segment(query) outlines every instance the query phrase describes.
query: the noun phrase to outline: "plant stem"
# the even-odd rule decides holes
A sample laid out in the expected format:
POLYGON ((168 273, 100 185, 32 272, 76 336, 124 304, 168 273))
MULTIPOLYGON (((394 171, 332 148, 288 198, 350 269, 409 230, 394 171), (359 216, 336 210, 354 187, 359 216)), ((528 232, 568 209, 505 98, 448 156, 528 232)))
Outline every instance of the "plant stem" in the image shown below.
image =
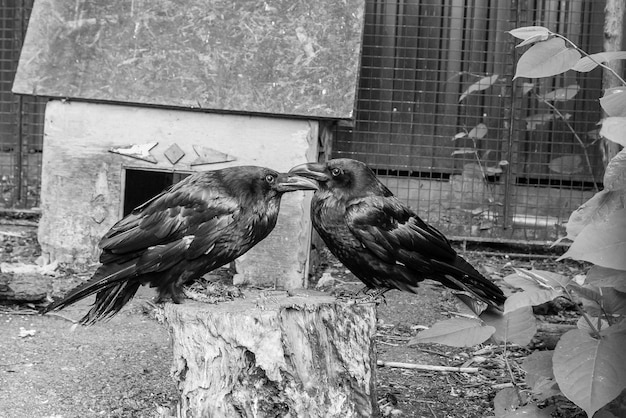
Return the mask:
MULTIPOLYGON (((592 322, 586 313, 579 305, 579 304, 574 302, 574 304, 577 310, 585 320, 589 326, 592 331, 593 336, 598 339, 600 339, 600 334, 597 328, 592 322)), ((562 287, 567 296, 570 301, 573 301, 572 295, 570 291, 565 287, 562 287)))
MULTIPOLYGON (((608 313, 606 311, 603 305, 604 304, 599 303, 602 314, 606 319, 608 326, 611 326, 612 324, 612 319, 608 313)), ((599 317, 598 320, 598 329, 602 328, 601 327, 601 317, 599 317)), ((601 296, 603 297, 602 292, 602 288, 600 288, 599 291, 601 296)))
POLYGON ((503 355, 504 361, 512 383, 519 401, 520 405, 524 404, 521 394, 516 382, 515 377, 509 363, 507 353, 508 328, 508 316, 506 322, 505 333, 503 351, 503 355))
POLYGON ((597 61, 593 58, 585 51, 580 48, 565 36, 556 33, 550 32, 555 36, 562 39, 574 48, 580 53, 602 68, 612 73, 622 84, 622 85, 626 85, 626 81, 610 67, 605 65, 602 63, 597 61))

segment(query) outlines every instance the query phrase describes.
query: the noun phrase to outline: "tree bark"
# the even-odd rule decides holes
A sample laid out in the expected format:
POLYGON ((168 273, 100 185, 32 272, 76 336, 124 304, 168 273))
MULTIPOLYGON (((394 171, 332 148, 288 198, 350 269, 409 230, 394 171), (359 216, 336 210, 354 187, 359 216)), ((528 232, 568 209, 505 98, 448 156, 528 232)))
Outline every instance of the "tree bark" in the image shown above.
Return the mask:
POLYGON ((370 417, 377 413, 375 390, 376 357, 374 343, 376 322, 375 303, 360 304, 341 302, 323 293, 298 289, 298 294, 291 296, 284 292, 267 296, 262 291, 246 292, 246 298, 212 305, 189 301, 179 305, 166 304, 165 317, 171 329, 174 357, 173 374, 178 386, 180 417, 370 417))

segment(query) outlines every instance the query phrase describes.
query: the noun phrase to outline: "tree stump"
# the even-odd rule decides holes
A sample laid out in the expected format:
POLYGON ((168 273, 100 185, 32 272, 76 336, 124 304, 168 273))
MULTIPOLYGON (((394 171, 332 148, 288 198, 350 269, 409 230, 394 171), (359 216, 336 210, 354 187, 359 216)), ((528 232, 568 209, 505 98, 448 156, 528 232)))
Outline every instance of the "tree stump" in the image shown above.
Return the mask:
POLYGON ((171 329, 174 356, 173 375, 179 390, 179 409, 181 417, 372 417, 378 412, 375 391, 376 357, 374 339, 376 324, 375 303, 343 302, 320 292, 301 289, 293 296, 283 292, 245 292, 245 298, 216 304, 205 304, 192 301, 165 305, 165 317, 171 329))

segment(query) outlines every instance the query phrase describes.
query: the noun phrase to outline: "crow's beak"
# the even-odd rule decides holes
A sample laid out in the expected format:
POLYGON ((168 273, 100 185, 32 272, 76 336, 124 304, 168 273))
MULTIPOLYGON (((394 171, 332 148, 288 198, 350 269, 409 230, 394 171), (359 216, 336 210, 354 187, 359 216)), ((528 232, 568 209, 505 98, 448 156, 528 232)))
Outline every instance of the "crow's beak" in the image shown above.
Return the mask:
POLYGON ((327 173, 327 169, 325 164, 317 163, 306 163, 294 167, 290 169, 289 173, 297 175, 311 179, 321 182, 327 182, 330 178, 327 173))
POLYGON ((293 173, 280 173, 277 179, 276 190, 281 193, 285 192, 289 192, 299 190, 317 190, 318 186, 316 182, 308 178, 303 177, 293 173))

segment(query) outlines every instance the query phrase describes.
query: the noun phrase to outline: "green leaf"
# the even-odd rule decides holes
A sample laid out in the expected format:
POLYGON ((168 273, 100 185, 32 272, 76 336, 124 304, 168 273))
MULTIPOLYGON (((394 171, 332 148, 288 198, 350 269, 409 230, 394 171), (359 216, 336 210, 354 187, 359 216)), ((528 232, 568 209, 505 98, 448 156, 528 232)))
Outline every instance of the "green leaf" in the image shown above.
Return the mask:
POLYGON ((626 316, 626 293, 617 290, 611 287, 601 287, 599 288, 586 286, 582 287, 577 285, 572 285, 571 288, 583 298, 583 306, 586 312, 599 317, 605 314, 612 318, 626 316))
POLYGON ((552 379, 541 377, 534 386, 533 391, 533 397, 538 401, 544 401, 555 396, 562 395, 557 383, 552 377, 552 379))
POLYGON ((609 287, 610 288, 599 288, 602 295, 600 303, 604 311, 610 316, 616 317, 621 316, 626 316, 626 293, 617 290, 609 287))
POLYGON ((588 272, 584 283, 597 287, 612 287, 621 292, 626 292, 626 271, 606 268, 598 266, 593 266, 588 272))
POLYGON ((626 190, 626 149, 623 149, 611 159, 606 168, 603 183, 606 190, 626 190))
POLYGON ((541 409, 535 404, 527 404, 513 411, 509 412, 497 418, 551 418, 553 413, 556 409, 554 405, 549 406, 541 409))
POLYGON ((479 139, 485 137, 488 132, 488 128, 485 124, 481 123, 480 123, 474 127, 467 135, 468 138, 479 139))
POLYGON ((554 375, 552 369, 552 359, 554 351, 552 350, 545 351, 536 351, 525 358, 522 364, 522 368, 526 373, 525 382, 532 390, 541 378, 554 379, 554 375))
POLYGON ((596 414, 595 413, 593 418, 620 418, 620 417, 613 414, 609 411, 600 410, 596 414))
POLYGON ((626 417, 626 388, 617 397, 602 408, 598 411, 596 413, 593 418, 622 418, 626 417))
POLYGON ((547 122, 557 118, 558 114, 547 112, 549 113, 536 114, 529 116, 524 119, 526 123, 526 129, 532 131, 536 129, 537 127, 542 125, 547 122))
MULTIPOLYGON (((514 388, 504 388, 498 392, 494 398, 494 410, 496 417, 503 417, 519 408, 521 405, 517 390, 514 388)), ((524 394, 521 401, 525 401, 525 396, 524 394)))
POLYGON ((590 327, 588 322, 582 315, 578 320, 576 325, 578 329, 583 330, 591 334, 598 330, 602 330, 608 327, 609 323, 604 319, 593 316, 588 317, 595 329, 595 331, 590 327))
POLYGON ((534 88, 534 83, 525 82, 523 83, 522 84, 522 95, 526 95, 529 92, 534 88))
POLYGON ((435 323, 431 328, 422 331, 415 337, 409 341, 408 346, 423 343, 436 343, 443 344, 455 347, 470 347, 484 342, 491 337, 495 330, 492 326, 485 325, 477 319, 461 318, 454 318, 435 323))
POLYGON ((543 289, 539 290, 534 290, 515 293, 507 298, 504 304, 504 310, 505 314, 524 307, 528 307, 537 306, 553 300, 558 297, 563 295, 563 292, 559 290, 547 289, 543 289))
POLYGON ((468 132, 460 132, 456 134, 452 139, 453 141, 457 139, 466 137, 474 139, 480 139, 484 137, 488 132, 488 128, 485 124, 479 123, 481 124, 476 125, 473 129, 468 132))
POLYGON ((528 26, 514 29, 508 32, 510 34, 515 37, 524 41, 516 46, 518 47, 534 42, 543 41, 548 39, 552 34, 550 30, 542 26, 528 26))
POLYGON ((505 314, 491 311, 485 311, 479 316, 486 324, 496 328, 492 338, 499 343, 506 341, 515 343, 523 346, 529 344, 537 330, 536 324, 536 320, 531 307, 524 307, 505 314))
POLYGON ((563 73, 570 69, 577 63, 581 56, 577 49, 567 48, 563 39, 559 38, 551 38, 546 41, 535 44, 526 51, 518 61, 516 72, 514 79, 520 77, 534 78, 547 77, 563 73))
POLYGON ((567 238, 573 240, 577 237, 586 226, 592 223, 600 222, 608 217, 612 213, 617 210, 624 208, 624 202, 626 202, 626 193, 623 191, 615 191, 603 190, 597 193, 590 199, 578 208, 571 214, 566 226, 567 238))
POLYGON ((503 279, 506 283, 516 288, 528 291, 540 290, 544 290, 546 288, 542 285, 540 286, 538 282, 531 277, 524 275, 516 273, 511 274, 507 276, 503 279))
POLYGON ((555 377, 560 388, 566 397, 587 412, 589 418, 598 410, 619 395, 626 386, 626 334, 624 329, 612 331, 610 327, 602 333, 602 338, 594 339, 585 331, 577 329, 569 331, 562 336, 557 345, 553 358, 553 368, 555 377))
POLYGON ((620 270, 626 270, 626 209, 619 209, 612 212, 603 220, 595 220, 586 225, 577 236, 567 252, 557 259, 559 261, 565 258, 571 258, 577 260, 584 260, 600 266, 620 270))
POLYGON ((609 52, 604 52, 592 54, 584 57, 580 59, 572 69, 579 72, 588 72, 594 69, 601 63, 605 63, 614 60, 622 59, 626 59, 626 51, 611 51, 609 52))
POLYGON ((498 79, 500 75, 491 75, 493 76, 488 76, 481 79, 467 88, 462 94, 459 99, 459 103, 470 94, 477 91, 481 91, 486 89, 493 85, 498 79))
POLYGON ((544 101, 566 101, 572 99, 579 92, 580 88, 577 84, 572 84, 564 88, 560 88, 544 94, 539 96, 540 99, 544 101))
POLYGON ((610 88, 605 90, 604 96, 600 98, 600 102, 601 106, 606 113, 609 117, 613 117, 626 116, 626 89, 623 85, 618 87, 610 88))
POLYGON ((608 117, 602 120, 602 125, 600 131, 600 135, 605 138, 626 147, 626 117, 616 116, 608 117))
POLYGON ((599 288, 591 287, 587 285, 585 286, 580 286, 572 284, 570 288, 574 290, 578 295, 582 297, 582 301, 583 310, 588 314, 594 316, 602 316, 603 314, 601 307, 603 298, 603 296, 599 288))
POLYGON ((486 176, 491 176, 503 173, 503 171, 501 168, 497 167, 493 167, 487 166, 488 167, 484 167, 484 172, 486 176))
POLYGON ((455 149, 451 154, 452 156, 457 155, 476 154, 476 149, 472 148, 458 148, 460 149, 455 149))
POLYGON ((584 170, 582 157, 579 155, 566 155, 556 158, 552 159, 549 164, 549 169, 552 171, 557 173, 570 175, 582 172, 584 170))
POLYGON ((515 272, 519 275, 535 281, 542 288, 552 289, 557 290, 568 285, 572 281, 569 277, 556 273, 539 269, 528 270, 520 268, 514 268, 515 272))
POLYGON ((601 293, 599 292, 597 288, 586 286, 581 286, 576 283, 571 283, 568 287, 577 293, 577 294, 585 299, 599 303, 602 297, 601 293))

